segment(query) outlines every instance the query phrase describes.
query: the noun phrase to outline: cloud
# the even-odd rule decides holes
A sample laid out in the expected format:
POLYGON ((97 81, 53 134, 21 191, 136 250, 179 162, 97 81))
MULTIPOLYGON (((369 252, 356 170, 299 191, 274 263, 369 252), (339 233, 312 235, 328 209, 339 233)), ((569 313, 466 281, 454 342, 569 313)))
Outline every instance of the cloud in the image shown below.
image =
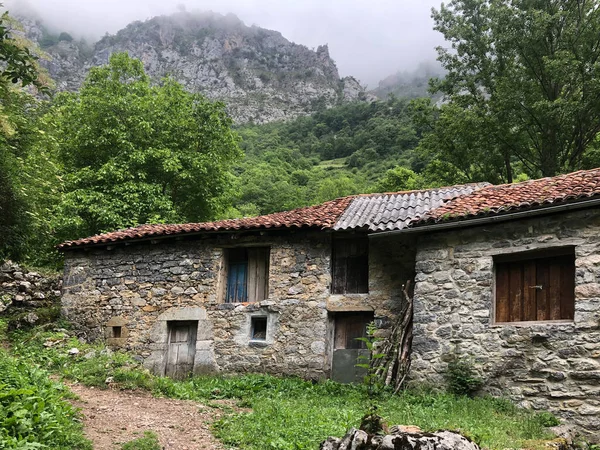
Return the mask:
POLYGON ((248 25, 254 24, 262 27, 279 31, 289 40, 313 48, 328 43, 331 55, 335 60, 342 76, 351 75, 372 86, 386 76, 398 71, 413 70, 421 61, 431 61, 435 59, 434 47, 442 43, 442 36, 434 31, 430 11, 432 6, 439 6, 440 1, 428 0, 171 0, 6 0, 6 6, 11 10, 31 8, 50 26, 58 31, 67 31, 75 35, 95 40, 106 33, 114 33, 134 20, 145 20, 157 15, 173 13, 183 6, 189 10, 210 10, 221 13, 234 13, 248 25))

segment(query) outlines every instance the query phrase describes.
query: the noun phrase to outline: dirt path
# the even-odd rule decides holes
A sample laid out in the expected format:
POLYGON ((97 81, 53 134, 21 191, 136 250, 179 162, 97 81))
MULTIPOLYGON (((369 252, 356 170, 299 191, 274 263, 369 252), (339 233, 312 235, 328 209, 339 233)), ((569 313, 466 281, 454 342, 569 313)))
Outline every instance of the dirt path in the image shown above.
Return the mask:
POLYGON ((209 432, 210 423, 221 416, 221 411, 204 406, 195 402, 160 398, 155 398, 144 392, 95 389, 76 384, 68 386, 80 398, 72 403, 81 409, 86 436, 93 441, 95 450, 109 450, 120 449, 122 444, 133 439, 143 436, 144 431, 152 431, 156 433, 164 450, 220 450, 224 448, 209 432))

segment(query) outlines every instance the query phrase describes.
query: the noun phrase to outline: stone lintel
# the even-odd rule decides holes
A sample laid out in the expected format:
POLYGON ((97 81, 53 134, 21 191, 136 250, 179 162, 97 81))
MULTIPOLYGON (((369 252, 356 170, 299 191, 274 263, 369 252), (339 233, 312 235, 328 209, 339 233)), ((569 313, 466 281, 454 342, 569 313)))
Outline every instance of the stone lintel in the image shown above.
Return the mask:
POLYGON ((358 294, 356 295, 336 295, 330 296, 327 300, 326 309, 331 312, 358 312, 362 311, 369 312, 374 311, 374 308, 369 304, 368 300, 369 298, 367 294, 358 294))

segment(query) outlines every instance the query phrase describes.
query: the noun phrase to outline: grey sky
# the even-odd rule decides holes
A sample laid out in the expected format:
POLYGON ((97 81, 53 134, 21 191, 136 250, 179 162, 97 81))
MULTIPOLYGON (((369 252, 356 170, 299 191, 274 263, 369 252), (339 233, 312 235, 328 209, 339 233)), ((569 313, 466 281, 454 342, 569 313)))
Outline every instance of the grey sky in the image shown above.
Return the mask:
POLYGON ((342 75, 352 75, 373 87, 382 78, 398 71, 411 70, 421 61, 433 61, 435 57, 434 47, 442 42, 441 35, 433 30, 430 12, 432 6, 439 7, 441 0, 99 0, 5 0, 7 8, 17 8, 29 4, 43 17, 48 24, 75 34, 97 38, 106 32, 113 33, 134 20, 144 20, 156 15, 173 13, 181 3, 189 10, 210 10, 221 13, 234 13, 249 25, 255 24, 262 27, 279 31, 288 39, 312 48, 327 43, 342 75))

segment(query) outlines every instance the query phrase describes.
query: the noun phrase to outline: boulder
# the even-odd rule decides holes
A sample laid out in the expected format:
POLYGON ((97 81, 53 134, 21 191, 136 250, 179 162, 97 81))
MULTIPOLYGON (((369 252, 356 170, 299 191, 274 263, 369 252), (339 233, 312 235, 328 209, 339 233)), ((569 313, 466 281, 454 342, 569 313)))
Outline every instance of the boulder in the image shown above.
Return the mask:
POLYGON ((353 428, 341 439, 332 437, 323 442, 320 447, 320 450, 433 450, 480 450, 479 446, 467 438, 455 432, 443 430, 432 433, 417 431, 417 427, 408 427, 397 426, 390 428, 396 432, 384 436, 374 435, 370 435, 360 430, 353 428), (407 429, 411 431, 401 431, 407 429))

